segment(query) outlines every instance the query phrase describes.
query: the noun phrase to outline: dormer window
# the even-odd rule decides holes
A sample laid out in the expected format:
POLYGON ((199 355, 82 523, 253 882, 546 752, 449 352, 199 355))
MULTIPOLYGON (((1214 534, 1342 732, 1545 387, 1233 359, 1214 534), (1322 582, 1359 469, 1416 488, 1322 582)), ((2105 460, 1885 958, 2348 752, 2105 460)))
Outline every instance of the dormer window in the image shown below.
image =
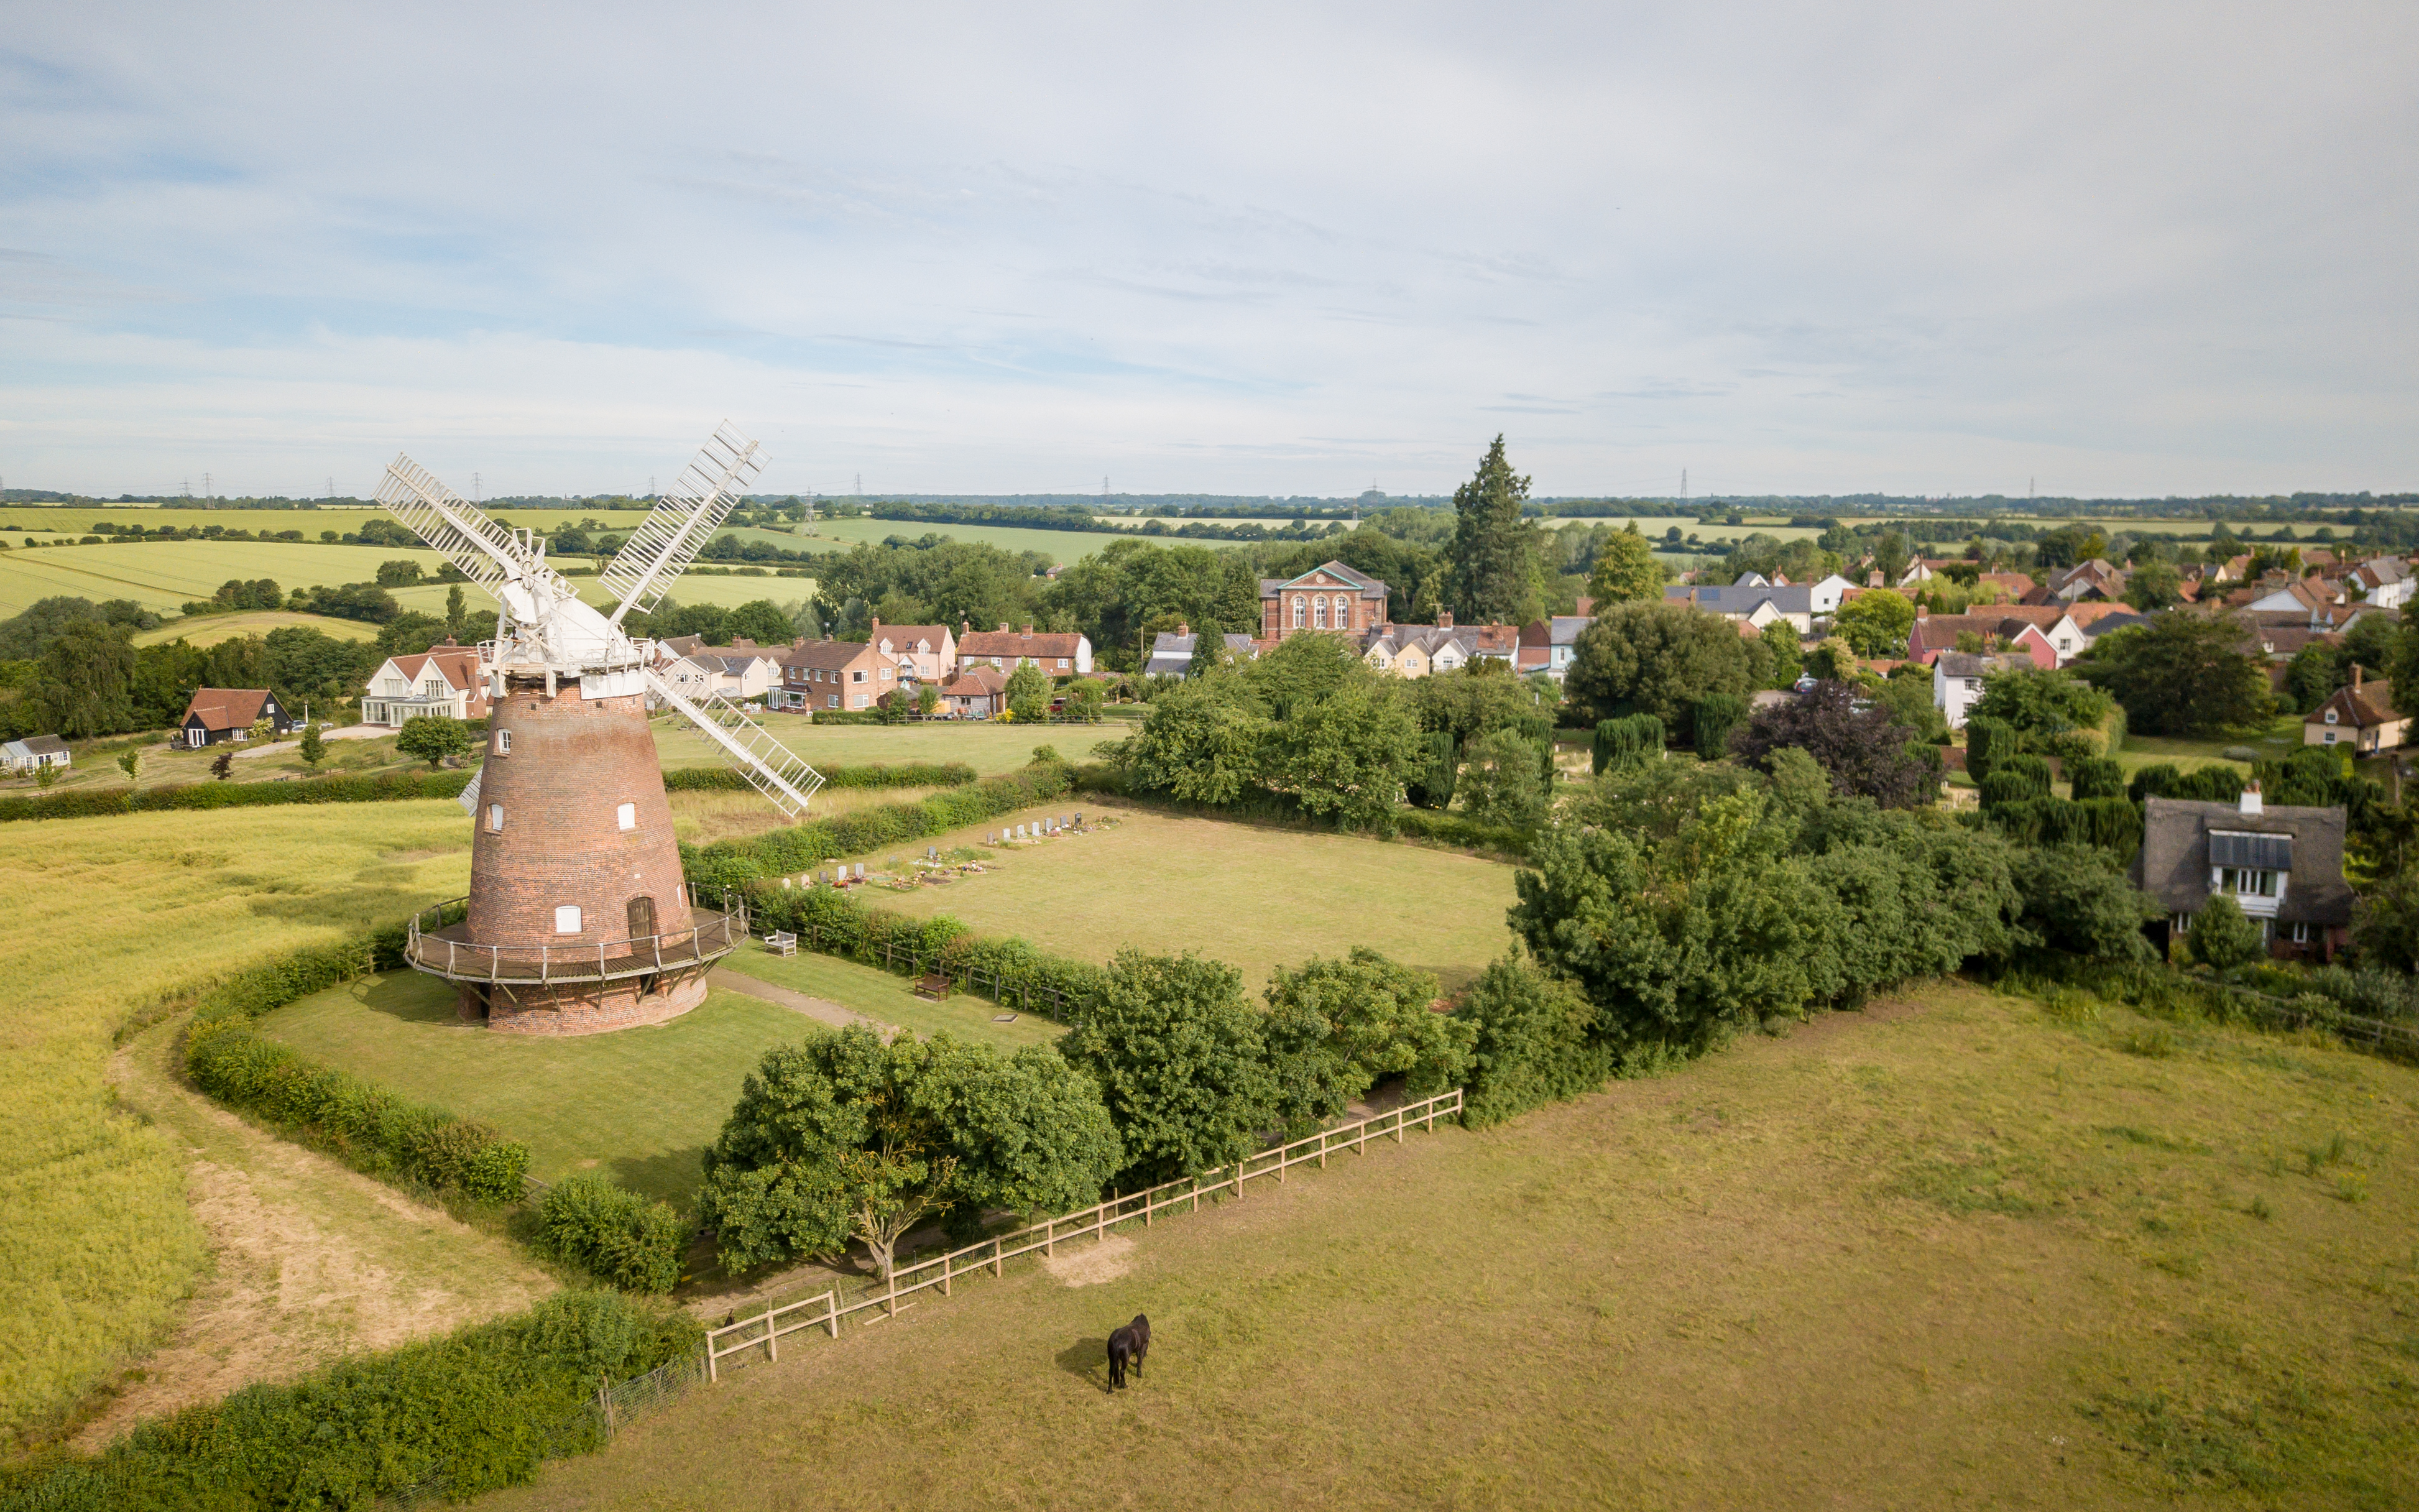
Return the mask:
POLYGON ((2339 721, 2339 712, 2334 709, 2328 709, 2324 716, 2324 722, 2329 725, 2336 725, 2339 721))

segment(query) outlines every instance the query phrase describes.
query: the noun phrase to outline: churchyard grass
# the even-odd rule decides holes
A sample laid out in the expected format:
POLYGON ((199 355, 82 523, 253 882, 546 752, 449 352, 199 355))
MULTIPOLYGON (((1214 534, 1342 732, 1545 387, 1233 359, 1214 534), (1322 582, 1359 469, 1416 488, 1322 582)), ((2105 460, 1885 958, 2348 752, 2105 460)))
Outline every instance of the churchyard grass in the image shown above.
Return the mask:
MULTIPOLYGON (((1051 952, 1102 962, 1126 944, 1157 953, 1194 949, 1239 967, 1255 994, 1272 967, 1364 946, 1439 976, 1448 992, 1471 979, 1512 944, 1504 912, 1514 901, 1513 867, 1452 852, 1355 837, 1128 810, 1116 828, 1001 850, 994 872, 908 893, 871 892, 868 904, 904 913, 951 915, 983 934, 1022 936, 1051 952)), ((979 844, 988 832, 1041 817, 1038 810, 963 830, 929 844, 979 844)), ((1102 811, 1089 795, 1078 795, 1049 812, 1102 811)), ((870 871, 888 856, 866 856, 870 871)))

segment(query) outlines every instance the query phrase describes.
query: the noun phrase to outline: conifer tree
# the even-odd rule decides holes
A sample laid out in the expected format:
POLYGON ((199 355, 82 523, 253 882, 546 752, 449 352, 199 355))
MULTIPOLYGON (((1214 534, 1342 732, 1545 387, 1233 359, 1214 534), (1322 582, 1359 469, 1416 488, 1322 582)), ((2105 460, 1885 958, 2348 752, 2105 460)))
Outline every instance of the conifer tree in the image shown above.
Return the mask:
POLYGON ((1456 521, 1445 587, 1447 601, 1457 617, 1465 624, 1526 624, 1543 613, 1538 545, 1533 529, 1522 520, 1519 509, 1528 497, 1531 479, 1514 473, 1506 457, 1503 438, 1499 433, 1472 478, 1455 491, 1456 521))

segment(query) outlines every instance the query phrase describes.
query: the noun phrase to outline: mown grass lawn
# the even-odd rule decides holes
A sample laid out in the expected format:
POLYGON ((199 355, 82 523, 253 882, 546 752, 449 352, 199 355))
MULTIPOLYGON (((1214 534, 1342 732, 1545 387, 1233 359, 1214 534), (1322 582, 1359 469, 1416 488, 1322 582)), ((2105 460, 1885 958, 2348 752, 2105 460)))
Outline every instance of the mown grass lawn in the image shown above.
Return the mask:
POLYGON ((2317 1044, 2133 1020, 2060 1025, 2026 1003, 1953 984, 1824 1021, 1483 1132, 1415 1134, 1205 1211, 1117 1234, 1095 1263, 1061 1245, 1062 1281, 1026 1261, 831 1341, 793 1335, 778 1364, 754 1364, 490 1504, 501 1509, 853 1506, 1446 1507, 2406 1507, 2419 1501, 2419 1188, 2410 1179, 2419 1072, 2317 1044), (1154 1348, 1136 1385, 1105 1395, 1103 1335, 1140 1311, 1151 1318, 1154 1348))
MULTIPOLYGON (((1163 954, 1194 949, 1242 969, 1247 990, 1256 992, 1272 967, 1364 945, 1438 975, 1448 992, 1469 980, 1511 945, 1504 911, 1515 902, 1513 867, 1456 853, 1366 839, 1127 810, 1117 828, 1000 851, 995 872, 910 893, 870 892, 869 905, 905 913, 951 915, 983 933, 1022 936, 1051 951, 1102 962, 1128 944, 1163 954)), ((989 831, 1036 816, 1018 814, 941 839, 936 844, 980 842, 989 831)), ((1098 812, 1098 804, 1070 799, 1053 810, 1098 812)))
MULTIPOLYGON (((1117 724, 1034 726, 991 721, 935 721, 898 725, 817 725, 799 716, 776 713, 761 719, 786 747, 819 768, 912 763, 965 763, 985 777, 1028 765, 1036 746, 1051 744, 1070 760, 1086 760, 1093 744, 1122 737, 1129 730, 1117 724)), ((666 768, 725 764, 717 750, 667 716, 654 721, 659 757, 666 768)))
POLYGON ((2129 733, 2118 756, 2129 774, 2142 766, 2166 763, 2187 771, 2205 765, 2232 764, 2247 775, 2248 767, 2241 763, 2230 763, 2222 753, 2229 748, 2243 747, 2256 750, 2263 761, 2286 758, 2303 744, 2303 720, 2300 715, 2284 716, 2258 730, 2240 732, 2232 735, 2201 739, 2129 733))
POLYGON ((120 1106, 104 1079, 116 1029, 178 994, 270 957, 393 921, 467 885, 470 832, 456 805, 433 802, 138 814, 0 825, 0 903, 11 923, 0 935, 0 977, 8 986, 0 1039, 0 1440, 44 1427, 137 1357, 170 1328, 206 1255, 202 1233, 186 1203, 186 1145, 120 1106))
MULTIPOLYGON (((262 1019, 260 1031, 319 1060, 467 1118, 481 1119, 531 1147, 532 1177, 550 1181, 581 1171, 599 1171, 627 1187, 686 1205, 701 1177, 700 1159, 739 1097, 742 1082, 768 1049, 800 1041, 823 1026, 793 1009, 736 991, 712 990, 701 1006, 665 1024, 570 1038, 498 1034, 456 1019, 452 988, 439 980, 407 971, 368 978, 306 997, 262 1019)), ((1061 1027, 1035 1018, 995 1026, 994 1005, 967 996, 936 1006, 914 997, 907 981, 854 963, 803 956, 784 961, 752 944, 728 963, 743 973, 927 1035, 943 1029, 1008 1047, 1055 1039, 1061 1027)))

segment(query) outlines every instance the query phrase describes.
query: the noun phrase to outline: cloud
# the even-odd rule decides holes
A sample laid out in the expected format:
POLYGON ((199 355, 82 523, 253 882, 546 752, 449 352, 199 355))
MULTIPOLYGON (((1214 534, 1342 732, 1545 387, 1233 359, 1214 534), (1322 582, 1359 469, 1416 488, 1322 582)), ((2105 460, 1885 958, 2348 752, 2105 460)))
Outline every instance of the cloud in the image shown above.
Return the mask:
POLYGON ((371 469, 403 446, 518 489, 624 487, 674 469, 722 415, 781 436, 776 486, 1004 492, 1095 486, 1285 493, 1449 489, 1499 427, 1542 492, 1582 494, 1688 469, 1698 490, 2123 491, 2418 486, 2419 306, 2402 267, 2419 218, 2419 12, 2374 4, 2294 14, 2161 1, 2118 12, 2066 0, 1986 12, 1862 0, 1845 7, 1250 5, 1191 13, 1067 6, 375 7, 340 1, 303 11, 241 1, 202 11, 146 2, 23 13, 1 52, 0 471, 36 486, 142 491, 201 470, 286 491, 371 469))

